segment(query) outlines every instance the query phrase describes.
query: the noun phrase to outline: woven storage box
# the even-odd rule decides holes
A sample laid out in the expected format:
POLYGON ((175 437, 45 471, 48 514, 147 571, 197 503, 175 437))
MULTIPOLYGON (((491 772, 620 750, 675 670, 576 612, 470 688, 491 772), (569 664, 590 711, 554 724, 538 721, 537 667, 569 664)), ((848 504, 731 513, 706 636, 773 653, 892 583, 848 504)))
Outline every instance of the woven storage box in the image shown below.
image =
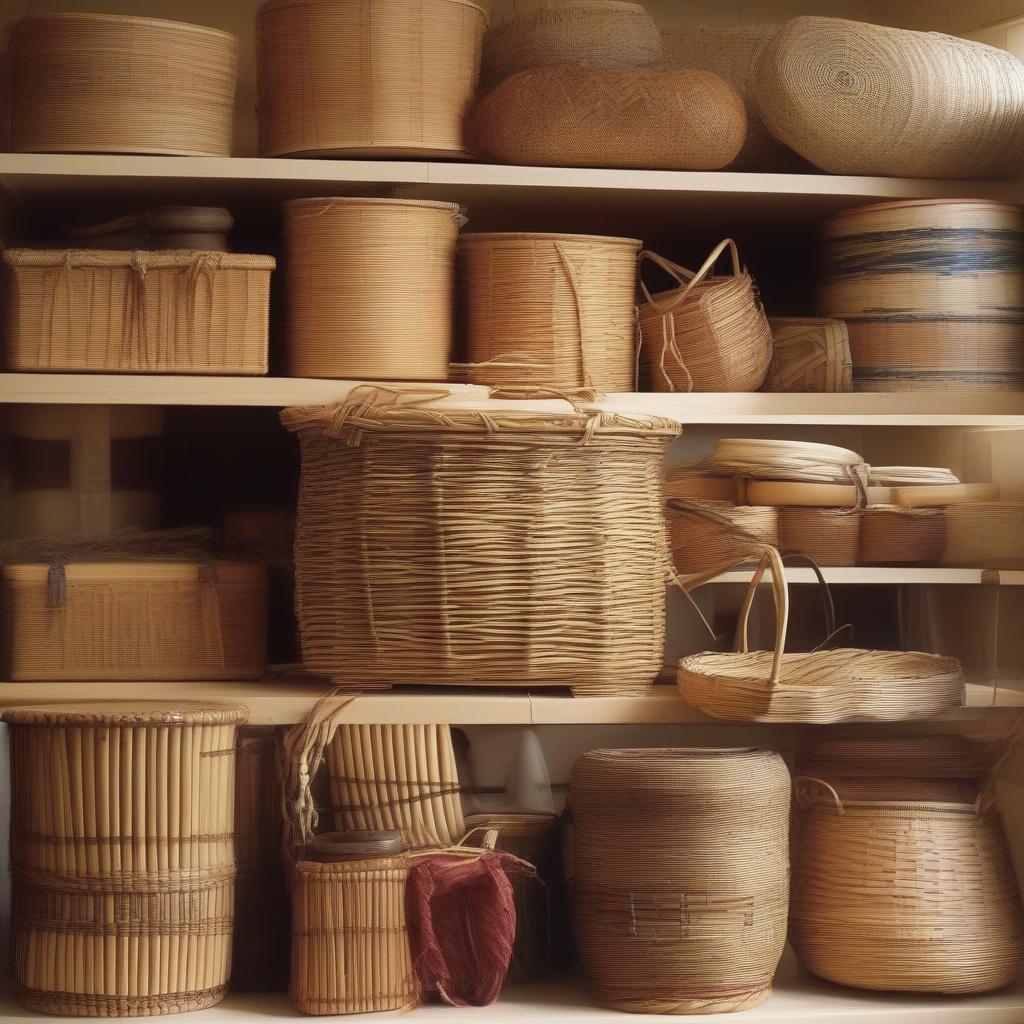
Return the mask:
POLYGON ((230 156, 239 40, 228 33, 198 25, 147 18, 100 14, 58 13, 29 16, 14 23, 7 52, 11 149, 16 152, 123 153, 230 156))
POLYGON ((0 595, 4 612, 0 637, 0 662, 8 680, 258 679, 265 666, 266 621, 265 571, 262 565, 221 561, 203 563, 186 559, 172 561, 153 558, 115 561, 73 561, 69 564, 22 563, 5 565, 0 572, 0 595))
POLYGON ((946 541, 945 512, 938 508, 904 508, 896 506, 869 506, 860 513, 861 521, 859 563, 864 564, 880 564, 935 563, 942 560, 946 541))
POLYGON ((497 233, 461 234, 458 245, 462 327, 466 343, 468 379, 473 383, 552 386, 562 388, 589 387, 615 392, 634 391, 635 361, 634 300, 640 242, 633 239, 583 235, 497 233))
POLYGON ((178 374, 263 374, 267 372, 269 280, 276 261, 270 256, 186 251, 143 252, 135 251, 11 249, 4 253, 9 301, 6 314, 5 369, 16 371, 173 373, 178 374))
POLYGON ((392 393, 362 388, 341 406, 285 410, 282 421, 301 436, 302 464, 296 549, 297 601, 305 665, 351 688, 387 687, 394 683, 503 686, 570 686, 579 694, 646 692, 660 666, 664 632, 664 586, 669 568, 660 492, 663 452, 680 428, 674 421, 577 409, 566 414, 432 409, 420 389, 392 393))
POLYGON ((768 392, 848 392, 852 390, 852 364, 847 326, 843 321, 816 317, 769 317, 773 340, 773 356, 762 390, 768 392))
POLYGON ((860 527, 860 517, 848 508, 784 507, 778 511, 780 546, 785 551, 798 552, 810 558, 820 566, 852 566, 857 564, 860 527))
POLYGON ((632 1012, 678 1014, 722 1012, 752 1007, 766 1000, 787 935, 789 774, 778 753, 756 750, 594 750, 579 757, 572 769, 569 798, 574 819, 574 913, 579 950, 594 997, 603 1006, 632 1012))
POLYGON ((834 18, 802 17, 787 21, 769 41, 756 66, 751 82, 751 93, 759 115, 773 135, 825 172, 838 174, 925 177, 989 177, 1016 174, 1024 154, 1024 65, 1006 51, 939 33, 916 32, 834 18))
POLYGON ((718 170, 731 163, 742 146, 746 131, 744 104, 734 88, 716 74, 692 69, 655 70, 561 67, 529 69, 508 78, 480 100, 473 112, 473 136, 476 147, 486 157, 512 164, 693 170, 718 170))
POLYGON ((995 568, 1024 568, 1024 502, 994 502, 951 506, 945 510, 946 542, 943 560, 946 564, 995 568))
POLYGON ((671 500, 666 507, 672 557, 676 571, 683 575, 702 572, 710 567, 738 557, 749 551, 752 544, 779 544, 777 510, 769 507, 738 505, 717 501, 691 500, 671 500))
POLYGON ((468 155, 462 124, 477 86, 486 12, 468 0, 308 0, 271 0, 260 8, 257 18, 257 50, 259 93, 259 151, 262 156, 376 156, 463 157, 468 155))
POLYGON ((12 981, 21 1002, 36 1012, 72 1016, 145 1016, 199 1009, 217 1003, 225 994, 230 965, 235 869, 233 841, 235 733, 248 714, 245 708, 195 702, 113 701, 40 706, 6 711, 11 747, 12 981))
POLYGON ((291 376, 364 379, 445 380, 454 337, 453 309, 457 235, 463 216, 458 204, 426 201, 364 198, 295 199, 284 203, 284 233, 287 324, 285 341, 287 370, 291 376))
POLYGON ((822 227, 822 279, 817 306, 822 313, 847 320, 854 371, 854 389, 859 391, 1015 389, 1024 388, 1024 324, 1019 313, 1024 306, 1024 212, 1019 207, 978 200, 913 200, 862 207, 833 217, 822 227))

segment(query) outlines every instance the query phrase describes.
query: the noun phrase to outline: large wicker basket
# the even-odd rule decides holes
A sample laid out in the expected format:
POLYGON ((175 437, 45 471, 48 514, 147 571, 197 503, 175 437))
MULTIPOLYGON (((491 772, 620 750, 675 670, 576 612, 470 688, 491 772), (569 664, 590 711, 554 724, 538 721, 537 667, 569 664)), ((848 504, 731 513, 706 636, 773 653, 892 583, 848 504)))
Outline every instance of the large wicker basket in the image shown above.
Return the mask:
POLYGON ((860 529, 860 516, 849 508, 795 507, 782 507, 778 514, 780 546, 785 552, 796 552, 808 557, 820 566, 852 566, 857 564, 860 529))
POLYGON ((660 418, 622 416, 580 408, 564 413, 433 409, 429 401, 437 392, 362 388, 340 406, 285 410, 282 422, 300 434, 303 462, 296 547, 297 601, 305 665, 349 688, 388 687, 394 683, 505 686, 571 686, 576 694, 645 693, 660 667, 664 630, 664 586, 669 570, 660 492, 662 458, 679 424, 660 418))
POLYGON ((771 316, 769 320, 773 338, 773 356, 762 390, 768 392, 848 392, 852 390, 852 363, 847 326, 844 321, 821 317, 771 316))
POLYGON ((1024 568, 1024 502, 1005 501, 950 506, 945 510, 946 542, 943 560, 946 564, 994 568, 1024 568))
POLYGON ((736 505, 722 501, 688 500, 675 499, 665 503, 673 562, 677 573, 684 575, 702 572, 710 567, 740 557, 751 548, 751 544, 779 545, 778 512, 774 507, 736 505))
POLYGON ((936 563, 942 560, 946 542, 945 514, 943 508, 905 508, 893 505, 871 505, 861 511, 860 546, 858 559, 861 564, 872 565, 923 564, 936 563))

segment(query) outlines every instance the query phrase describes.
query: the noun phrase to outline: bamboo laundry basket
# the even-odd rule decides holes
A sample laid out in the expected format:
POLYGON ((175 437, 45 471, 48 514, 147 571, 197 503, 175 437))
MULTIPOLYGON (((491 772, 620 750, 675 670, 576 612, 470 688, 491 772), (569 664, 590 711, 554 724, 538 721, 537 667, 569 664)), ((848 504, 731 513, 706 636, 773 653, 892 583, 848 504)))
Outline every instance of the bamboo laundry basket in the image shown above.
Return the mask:
POLYGON ((837 214, 822 227, 822 277, 817 306, 822 313, 847 320, 854 370, 854 389, 859 391, 1019 389, 1024 385, 1024 214, 1020 207, 979 200, 911 200, 873 205, 837 214))
POLYGON ((854 451, 827 444, 758 438, 722 438, 716 439, 712 453, 700 463, 705 471, 718 475, 729 475, 749 479, 825 484, 842 484, 854 487, 858 493, 865 493, 869 470, 861 456, 854 451))
POLYGON ((637 312, 643 350, 652 385, 656 391, 755 391, 763 385, 772 357, 772 334, 751 275, 741 265, 736 244, 729 238, 718 245, 696 273, 648 251, 641 252, 641 261, 648 259, 671 275, 679 286, 665 292, 651 293, 641 278, 644 300, 637 312), (711 273, 720 256, 728 249, 731 255, 731 274, 715 276, 711 273))
POLYGON ((684 575, 702 572, 710 567, 742 556, 750 551, 751 544, 779 545, 777 509, 771 507, 738 505, 720 501, 684 500, 667 501, 665 511, 669 529, 670 545, 674 565, 677 573, 684 575))
POLYGON ((742 504, 743 492, 742 481, 738 481, 731 477, 718 477, 701 475, 684 466, 668 472, 662 487, 663 498, 667 501, 674 499, 719 502, 731 504, 742 504))
POLYGON ((261 156, 372 156, 469 157, 462 125, 477 86, 483 34, 488 21, 484 9, 466 0, 268 0, 257 14, 257 63, 259 94, 259 149, 261 156))
POLYGON ((861 522, 859 564, 891 564, 936 563, 942 560, 946 542, 946 527, 944 510, 940 508, 905 508, 893 505, 871 505, 860 512, 861 522))
POLYGON ((296 549, 297 603, 305 666, 350 689, 387 688, 393 684, 515 686, 571 686, 578 695, 645 693, 659 670, 664 634, 664 586, 670 570, 659 486, 664 450, 680 429, 674 421, 652 417, 630 417, 578 407, 564 413, 432 409, 431 400, 444 393, 422 389, 388 390, 363 387, 341 405, 284 410, 282 422, 300 435, 302 458, 296 549))
POLYGON ((782 507, 778 512, 780 547, 785 551, 798 552, 810 558, 820 566, 852 566, 857 564, 858 558, 860 527, 860 516, 847 507, 843 508, 799 507, 782 507))
POLYGON ((218 252, 168 251, 41 250, 11 249, 3 253, 9 296, 6 314, 5 368, 10 371, 164 373, 187 374, 266 374, 267 368, 270 271, 277 265, 272 257, 218 252))
POLYGON ((768 318, 773 338, 773 356, 762 390, 768 392, 810 392, 819 393, 852 391, 852 364, 847 326, 842 320, 817 317, 773 317, 768 318))
POLYGON ((285 337, 287 371, 290 376, 326 378, 445 380, 454 339, 453 298, 455 287, 456 241, 464 216, 459 204, 413 200, 337 197, 290 200, 284 204, 284 236, 287 327, 285 337))
POLYGON ((499 385, 535 385, 562 388, 591 387, 614 393, 635 390, 635 334, 634 303, 638 254, 642 243, 635 239, 582 235, 530 233, 462 233, 458 242, 460 313, 468 357, 467 376, 472 383, 499 385))
POLYGON ((746 133, 746 115, 741 97, 727 81, 709 72, 690 69, 614 69, 561 66, 526 70, 507 78, 480 100, 473 111, 473 135, 476 146, 485 157, 512 164, 693 170, 715 170, 729 165, 741 149, 746 133))
POLYGON ((767 998, 787 934, 789 774, 779 754, 761 749, 688 749, 595 750, 581 755, 572 768, 569 797, 574 820, 574 913, 579 950, 595 1001, 603 1006, 628 1012, 681 1014, 727 1012, 756 1006, 767 998))
POLYGON ((141 17, 76 13, 50 13, 21 18, 13 26, 7 52, 11 149, 15 152, 122 153, 209 156, 229 156, 231 152, 238 53, 238 38, 228 33, 199 25, 141 17))
POLYGON ((12 981, 22 1004, 39 1013, 72 1016, 146 1016, 200 1009, 217 1003, 225 994, 230 964, 235 871, 233 840, 235 731, 247 716, 246 708, 197 702, 113 701, 43 705, 6 711, 2 717, 10 726, 11 761, 12 981))
POLYGON ((951 506, 945 510, 946 544, 942 562, 953 565, 976 566, 984 568, 1024 568, 1024 502, 1005 501, 951 506))
MULTIPOLYGON (((816 483, 767 480, 746 480, 747 500, 754 504, 800 508, 840 508, 849 509, 855 506, 861 498, 860 487, 850 484, 816 483)), ((894 504, 895 488, 869 485, 865 490, 868 504, 894 504)))

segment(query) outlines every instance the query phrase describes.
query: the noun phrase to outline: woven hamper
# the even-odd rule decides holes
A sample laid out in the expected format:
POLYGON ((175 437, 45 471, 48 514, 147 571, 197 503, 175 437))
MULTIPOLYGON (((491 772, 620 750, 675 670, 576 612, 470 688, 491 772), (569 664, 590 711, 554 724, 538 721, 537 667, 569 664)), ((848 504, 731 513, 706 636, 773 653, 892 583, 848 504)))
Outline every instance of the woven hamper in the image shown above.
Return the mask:
POLYGON ((860 517, 848 508, 782 507, 778 514, 780 546, 786 552, 798 552, 810 558, 820 566, 852 566, 857 564, 860 527, 860 517))
POLYGON ((234 810, 235 731, 247 716, 246 708, 197 702, 113 701, 47 705, 9 710, 2 717, 10 726, 11 758, 12 978, 17 996, 30 1009, 45 1014, 106 1017, 146 1016, 200 1009, 217 1003, 225 994, 230 965, 235 869, 233 840, 234 810))
POLYGON ((389 391, 363 387, 340 406, 284 410, 282 421, 301 436, 302 463, 296 548, 297 602, 305 666, 349 688, 387 687, 395 683, 502 686, 570 686, 579 695, 647 692, 660 666, 664 632, 664 587, 669 569, 660 495, 662 459, 679 424, 655 417, 629 417, 577 407, 565 414, 432 408, 437 393, 419 389, 389 391))
POLYGON ((878 506, 872 505, 861 511, 860 544, 858 560, 860 564, 892 564, 936 563, 942 560, 946 542, 945 511, 940 508, 904 508, 896 506, 878 506))
POLYGON ((676 500, 666 502, 666 512, 673 562, 677 573, 684 575, 702 572, 712 566, 739 557, 754 544, 779 545, 777 509, 771 507, 738 505, 720 501, 676 500))
POLYGON ((723 1012, 755 1007, 770 995, 772 980, 785 943, 788 894, 789 775, 781 756, 774 752, 748 749, 594 750, 578 758, 571 771, 569 799, 574 819, 574 865, 573 898, 577 943, 592 992, 600 1005, 629 1012, 679 1014, 723 1012))
POLYGON ((817 317, 773 317, 768 318, 773 338, 773 355, 767 375, 761 389, 766 392, 848 392, 852 390, 852 364, 847 326, 842 320, 817 317))
POLYGON ((945 511, 946 543, 942 561, 952 565, 976 566, 983 568, 1024 568, 1024 502, 1011 502, 1007 501, 949 506, 945 511))

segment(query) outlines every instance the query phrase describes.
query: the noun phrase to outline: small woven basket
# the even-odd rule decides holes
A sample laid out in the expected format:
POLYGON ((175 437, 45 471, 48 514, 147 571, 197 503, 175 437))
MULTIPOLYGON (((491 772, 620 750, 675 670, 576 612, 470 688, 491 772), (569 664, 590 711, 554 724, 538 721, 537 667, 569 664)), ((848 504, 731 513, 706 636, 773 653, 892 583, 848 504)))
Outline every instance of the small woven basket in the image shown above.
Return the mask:
POLYGON ((946 542, 942 560, 947 564, 991 568, 1024 568, 1024 502, 1005 501, 951 506, 945 510, 946 542))
POLYGON ((672 556, 677 573, 684 575, 699 573, 715 565, 738 558, 754 544, 779 545, 777 510, 769 507, 738 505, 717 501, 690 500, 671 500, 665 505, 672 556))
POLYGON ((946 522, 944 509, 938 508, 905 508, 897 506, 873 505, 866 508, 859 514, 861 521, 859 562, 866 565, 925 564, 937 563, 942 560, 946 544, 946 522))
POLYGON ((760 390, 767 392, 809 392, 820 393, 852 391, 852 364, 847 326, 843 321, 818 317, 769 317, 773 340, 773 355, 767 376, 760 390))
POLYGON ((778 512, 780 545, 785 552, 797 552, 808 557, 820 566, 852 566, 857 564, 859 545, 860 517, 849 508, 783 507, 778 512))

